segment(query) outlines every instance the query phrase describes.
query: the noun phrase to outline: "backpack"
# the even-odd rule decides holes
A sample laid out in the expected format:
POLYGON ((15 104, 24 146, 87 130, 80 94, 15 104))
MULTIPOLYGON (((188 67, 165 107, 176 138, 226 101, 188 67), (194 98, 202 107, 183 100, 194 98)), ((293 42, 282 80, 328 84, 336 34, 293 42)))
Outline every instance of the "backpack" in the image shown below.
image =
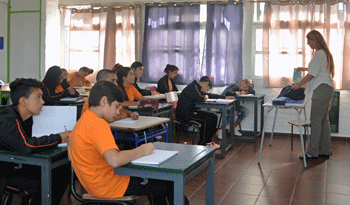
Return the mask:
POLYGON ((305 97, 305 93, 304 95, 305 89, 306 88, 300 88, 295 90, 291 89, 292 85, 287 85, 289 86, 284 87, 281 91, 278 97, 287 97, 293 100, 303 100, 305 97))

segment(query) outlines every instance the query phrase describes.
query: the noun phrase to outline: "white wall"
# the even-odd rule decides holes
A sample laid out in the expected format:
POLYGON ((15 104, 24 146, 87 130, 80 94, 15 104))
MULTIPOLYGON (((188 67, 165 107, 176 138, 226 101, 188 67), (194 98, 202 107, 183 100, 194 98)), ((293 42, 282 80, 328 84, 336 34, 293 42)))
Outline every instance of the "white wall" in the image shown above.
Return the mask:
POLYGON ((7 3, 3 3, 6 1, 4 0, 0 0, 0 37, 4 37, 4 49, 2 50, 0 50, 0 79, 5 82, 7 81, 7 3))

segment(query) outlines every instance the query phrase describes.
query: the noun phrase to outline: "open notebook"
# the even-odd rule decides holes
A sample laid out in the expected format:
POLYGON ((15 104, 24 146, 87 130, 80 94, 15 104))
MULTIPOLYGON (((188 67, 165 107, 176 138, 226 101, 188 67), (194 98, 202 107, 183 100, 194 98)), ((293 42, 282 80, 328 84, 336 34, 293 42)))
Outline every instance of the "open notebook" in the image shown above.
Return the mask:
POLYGON ((152 154, 145 156, 142 157, 132 161, 131 163, 133 164, 142 165, 159 165, 165 161, 169 159, 178 153, 178 151, 160 150, 154 150, 152 154))

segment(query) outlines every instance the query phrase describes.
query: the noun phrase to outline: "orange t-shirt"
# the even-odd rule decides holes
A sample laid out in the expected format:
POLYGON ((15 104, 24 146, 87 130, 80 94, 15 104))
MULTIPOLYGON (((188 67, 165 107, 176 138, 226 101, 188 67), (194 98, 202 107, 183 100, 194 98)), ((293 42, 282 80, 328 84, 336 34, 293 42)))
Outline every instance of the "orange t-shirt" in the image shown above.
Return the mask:
POLYGON ((68 83, 74 85, 82 83, 85 85, 83 86, 91 86, 91 84, 89 80, 86 80, 88 79, 84 77, 84 78, 79 77, 75 74, 77 74, 77 70, 76 72, 69 73, 68 76, 68 83))
MULTIPOLYGON (((84 103, 83 107, 82 108, 81 115, 87 110, 89 110, 89 104, 88 99, 89 99, 88 97, 84 103)), ((122 107, 121 105, 119 108, 119 112, 122 108, 122 107)))
POLYGON ((128 96, 130 102, 132 102, 136 100, 139 100, 142 96, 138 91, 133 85, 129 85, 129 88, 126 88, 125 86, 125 90, 128 96))
POLYGON ((69 138, 69 153, 74 170, 79 180, 85 189, 91 194, 96 197, 107 198, 111 198, 122 197, 128 187, 130 180, 130 176, 118 175, 114 174, 114 167, 109 166, 103 155, 105 151, 112 149, 119 150, 116 144, 109 125, 104 119, 98 117, 96 114, 89 110, 87 110, 77 122, 69 138))

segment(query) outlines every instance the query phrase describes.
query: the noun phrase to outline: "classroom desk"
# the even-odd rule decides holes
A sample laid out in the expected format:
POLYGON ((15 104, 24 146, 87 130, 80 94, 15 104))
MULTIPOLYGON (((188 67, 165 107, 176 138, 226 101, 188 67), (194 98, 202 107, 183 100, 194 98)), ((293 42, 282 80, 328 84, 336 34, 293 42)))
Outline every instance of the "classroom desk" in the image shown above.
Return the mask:
POLYGON ((230 136, 231 144, 227 145, 226 140, 226 132, 222 131, 221 150, 221 154, 216 154, 216 157, 223 158, 225 158, 226 153, 229 149, 233 149, 234 147, 234 115, 235 103, 234 101, 230 103, 224 103, 209 101, 205 102, 196 102, 195 105, 198 108, 205 108, 210 109, 214 108, 215 109, 220 109, 222 113, 222 127, 226 127, 228 121, 230 124, 230 129, 231 131, 230 136))
POLYGON ((52 205, 52 170, 57 167, 69 163, 67 155, 67 147, 61 148, 57 147, 50 150, 34 154, 22 154, 9 151, 0 150, 0 161, 11 162, 21 164, 33 165, 41 167, 41 195, 42 197, 41 204, 46 205, 52 205))
POLYGON ((160 95, 155 95, 143 96, 143 98, 148 99, 159 99, 157 100, 165 99, 165 94, 158 94, 160 95))
POLYGON ((3 99, 6 99, 7 100, 6 104, 3 105, 5 105, 7 105, 11 104, 11 100, 10 95, 11 95, 11 91, 9 87, 9 85, 3 85, 2 87, 1 85, 0 92, 0 106, 4 104, 3 103, 3 99))
MULTIPOLYGON (((145 140, 145 139, 144 135, 140 136, 135 132, 142 130, 153 127, 158 125, 165 124, 171 120, 168 118, 153 117, 147 116, 139 116, 139 120, 132 122, 115 121, 109 124, 112 129, 124 130, 128 130, 134 133, 135 137, 135 144, 137 148, 139 144, 139 143, 145 140)), ((166 134, 166 142, 168 142, 168 136, 169 130, 167 125, 165 125, 165 129, 162 129, 155 132, 145 134, 147 139, 153 138, 162 134, 166 134)))
POLYGON ((277 114, 279 109, 295 109, 297 113, 299 128, 301 143, 303 156, 304 168, 308 168, 307 167, 305 156, 305 148, 301 123, 300 114, 303 109, 304 113, 305 120, 307 120, 307 117, 305 107, 307 100, 305 99, 303 103, 298 104, 292 103, 287 103, 283 106, 277 105, 273 105, 271 100, 264 104, 263 105, 264 107, 268 107, 268 110, 265 116, 265 122, 262 134, 259 155, 258 163, 260 164, 261 158, 262 150, 266 128, 266 120, 269 113, 271 111, 275 108, 275 112, 272 130, 270 140, 270 145, 271 147, 275 124, 277 118, 277 114))
POLYGON ((165 143, 157 142, 153 144, 157 149, 179 151, 179 153, 158 166, 136 165, 129 163, 121 167, 115 168, 115 174, 138 177, 173 181, 174 183, 174 205, 183 205, 183 200, 185 183, 205 168, 206 168, 206 205, 214 205, 214 175, 215 159, 214 155, 216 148, 214 147, 207 147, 199 145, 191 145, 172 143, 165 143))
POLYGON ((172 118, 173 112, 173 105, 171 104, 167 104, 162 107, 156 108, 144 108, 140 109, 135 106, 124 107, 124 108, 133 112, 137 112, 142 116, 153 116, 157 117, 162 116, 168 116, 166 117, 170 119, 168 126, 168 127, 170 131, 168 137, 169 142, 173 142, 173 131, 172 133, 173 127, 173 121, 172 123, 173 116, 172 118))
POLYGON ((235 96, 236 100, 242 102, 246 101, 250 101, 254 102, 254 134, 253 138, 241 137, 235 137, 235 141, 252 142, 257 142, 259 136, 261 135, 263 126, 264 124, 264 106, 263 108, 265 94, 258 94, 254 95, 245 95, 235 96), (258 132, 258 104, 260 101, 260 132, 258 132))

